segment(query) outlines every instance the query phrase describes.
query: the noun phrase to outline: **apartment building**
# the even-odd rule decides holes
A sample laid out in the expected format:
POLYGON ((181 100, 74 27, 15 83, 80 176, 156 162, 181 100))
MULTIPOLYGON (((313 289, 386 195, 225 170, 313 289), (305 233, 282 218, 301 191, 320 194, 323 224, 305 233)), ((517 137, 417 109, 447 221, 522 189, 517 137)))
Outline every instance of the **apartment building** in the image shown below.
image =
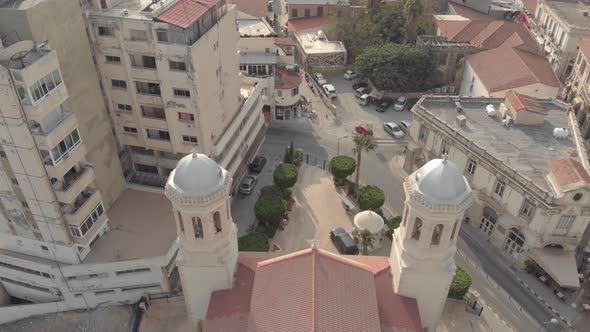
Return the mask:
POLYGON ((590 70, 589 66, 590 56, 590 39, 584 39, 577 42, 578 50, 572 73, 567 79, 564 94, 565 100, 571 104, 576 115, 576 118, 581 130, 582 137, 586 139, 590 138, 590 117, 588 116, 590 112, 590 87, 589 83, 590 77, 590 70))
POLYGON ((191 152, 199 152, 214 158, 236 177, 241 176, 249 159, 261 141, 264 131, 263 104, 267 102, 267 80, 258 80, 255 87, 253 81, 240 77, 237 45, 239 40, 236 23, 237 8, 222 1, 171 0, 156 2, 139 0, 106 3, 94 1, 83 7, 87 18, 87 28, 115 132, 121 147, 121 161, 129 182, 163 188, 169 173, 181 156, 191 152))
POLYGON ((511 91, 503 98, 476 98, 432 96, 424 96, 412 110, 414 114, 410 135, 412 141, 405 156, 404 168, 409 172, 418 168, 429 160, 444 155, 461 167, 473 190, 475 198, 474 204, 466 213, 465 221, 480 229, 503 254, 522 264, 527 259, 535 260, 556 282, 565 287, 579 287, 574 253, 590 220, 589 200, 590 182, 588 157, 573 113, 565 103, 552 99, 535 99, 511 91))
POLYGON ((554 70, 560 79, 565 80, 570 74, 573 68, 576 55, 577 40, 590 37, 590 16, 589 18, 590 5, 584 3, 580 1, 568 0, 539 0, 537 4, 535 16, 529 21, 531 31, 543 47, 546 57, 552 65, 554 70))

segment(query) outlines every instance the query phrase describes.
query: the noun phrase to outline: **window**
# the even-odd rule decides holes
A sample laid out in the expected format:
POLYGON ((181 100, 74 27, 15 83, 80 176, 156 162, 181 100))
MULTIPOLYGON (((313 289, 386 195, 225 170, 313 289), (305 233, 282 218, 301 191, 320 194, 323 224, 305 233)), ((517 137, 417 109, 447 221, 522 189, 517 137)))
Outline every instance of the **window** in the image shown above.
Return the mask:
POLYGON ((148 68, 152 69, 156 69, 156 62, 155 57, 151 56, 143 55, 130 54, 131 65, 135 67, 148 68))
POLYGON ((178 118, 181 122, 182 121, 194 122, 194 114, 190 113, 182 112, 178 112, 178 118))
POLYGON ((438 66, 445 66, 447 65, 448 57, 448 53, 444 51, 438 53, 438 66))
POLYGON ((117 104, 117 109, 120 111, 125 111, 127 112, 132 111, 132 107, 131 105, 123 104, 117 104))
POLYGON ((294 18, 298 16, 298 13, 297 8, 292 8, 291 14, 291 18, 292 17, 294 18))
POLYGON ((165 110, 164 108, 160 107, 148 106, 144 105, 140 105, 142 112, 143 117, 150 118, 162 119, 166 119, 165 110))
POLYGON ((282 91, 281 90, 277 90, 277 95, 278 97, 282 97, 282 91))
POLYGON ((245 65, 241 65, 239 66, 240 70, 240 71, 245 72, 247 71, 247 66, 245 65))
POLYGON ((304 16, 307 17, 311 16, 311 10, 309 8, 305 8, 304 11, 304 16))
POLYGON ((170 60, 169 62, 169 66, 170 70, 182 71, 186 71, 186 66, 185 62, 174 61, 170 60))
POLYGON ((54 166, 58 164, 63 158, 67 157, 67 154, 80 144, 80 137, 77 128, 76 128, 50 151, 49 153, 42 151, 40 152, 45 155, 45 161, 49 162, 48 158, 52 161, 48 163, 54 166))
POLYGON ((97 223, 100 217, 104 212, 103 208, 102 203, 99 203, 91 212, 79 226, 69 226, 70 232, 73 236, 81 238, 85 236, 95 223, 97 223))
POLYGON ((144 94, 157 95, 161 95, 160 84, 158 83, 135 81, 136 85, 137 93, 144 94))
POLYGON ((133 127, 130 127, 124 126, 123 129, 124 132, 129 134, 136 135, 137 133, 137 129, 133 127))
POLYGON ((190 98, 190 91, 188 90, 180 89, 176 89, 175 87, 174 91, 174 95, 178 97, 183 97, 190 98))
POLYGON ((216 211, 213 215, 214 224, 216 232, 217 233, 221 232, 222 230, 221 220, 220 213, 219 211, 216 211))
POLYGON ((291 91, 291 96, 293 97, 298 95, 299 93, 298 87, 294 88, 291 91))
POLYGON ((533 215, 534 215, 535 207, 532 203, 525 199, 524 200, 520 211, 520 215, 528 219, 532 219, 533 215))
POLYGON ((505 183, 501 182, 502 181, 497 181, 496 184, 494 191, 494 194, 499 198, 501 198, 503 195, 505 188, 505 183))
POLYGON ((419 133, 418 140, 423 141, 421 142, 426 142, 428 138, 429 130, 428 128, 422 125, 420 128, 419 133))
POLYGON ((420 238, 421 231, 422 225, 422 221, 420 218, 416 218, 415 220, 413 229, 412 234, 412 239, 419 240, 420 238))
POLYGON ((114 30, 112 27, 108 27, 100 26, 98 28, 98 32, 99 36, 114 36, 114 30))
POLYGON ((441 143, 441 148, 440 152, 441 156, 444 156, 449 154, 449 146, 447 142, 443 140, 441 143))
POLYGON ((5 152, 0 150, 0 159, 7 159, 7 156, 5 152))
POLYGON ((112 86, 113 88, 117 88, 126 89, 127 87, 126 81, 122 80, 118 80, 112 79, 111 82, 112 82, 112 86))
POLYGON ((24 287, 48 293, 52 293, 49 289, 33 285, 19 281, 14 280, 3 277, 0 277, 0 281, 1 279, 2 281, 14 284, 24 287))
POLYGON ((50 274, 43 272, 26 268, 24 267, 19 266, 0 261, 0 266, 11 269, 21 271, 27 273, 45 277, 45 278, 52 279, 54 278, 54 276, 50 274))
POLYGON ((183 232, 184 234, 184 226, 182 216, 180 212, 177 213, 178 219, 179 228, 182 234, 183 232))
POLYGON ((168 131, 153 129, 146 129, 146 133, 148 138, 153 139, 165 140, 169 141, 170 139, 169 133, 168 131))
POLYGON ((146 41, 148 40, 147 35, 147 31, 143 30, 131 29, 129 31, 130 36, 130 40, 135 41, 146 41))
POLYGON ((78 227, 73 226, 69 226, 70 232, 72 236, 76 237, 81 238, 82 236, 78 228, 78 227))
POLYGON ((222 66, 220 65, 216 70, 216 75, 218 78, 221 74, 222 70, 222 66))
POLYGON ((155 166, 151 165, 147 165, 143 164, 135 163, 135 167, 136 171, 145 173, 158 174, 158 168, 155 166))
POLYGON ((583 196, 583 194, 581 193, 576 193, 575 195, 574 193, 573 200, 575 201, 579 201, 583 196))
POLYGON ((62 85, 63 81, 60 71, 57 69, 52 72, 48 74, 40 80, 32 84, 29 90, 34 102, 36 102, 48 95, 52 91, 56 88, 62 85))
POLYGON ((201 219, 197 217, 192 217, 192 221, 194 233, 195 238, 203 238, 203 230, 202 226, 201 219))
POLYGON ((94 294, 99 296, 102 295, 112 294, 116 292, 113 290, 100 290, 102 291, 98 291, 94 292, 94 294))
POLYGON ((115 272, 117 276, 132 274, 138 273, 151 272, 151 269, 149 268, 139 268, 137 269, 132 269, 128 270, 118 271, 115 272))
POLYGON ((19 186, 18 180, 15 178, 11 178, 11 181, 14 186, 19 186))
POLYGON ((111 56, 107 55, 106 57, 105 55, 105 59, 107 63, 114 63, 118 64, 121 63, 121 58, 117 56, 111 56))
POLYGON ((575 216, 561 216, 561 217, 553 233, 557 235, 563 235, 567 234, 573 223, 575 219, 575 216))
POLYGON ((437 224, 434 228, 431 239, 431 245, 436 246, 440 245, 440 242, 444 228, 444 225, 440 224, 437 224))
POLYGON ((166 30, 156 30, 157 41, 158 40, 160 42, 167 42, 169 41, 168 36, 168 34, 166 30))
POLYGON ((317 16, 321 17, 322 15, 323 17, 323 8, 322 6, 318 6, 317 9, 317 16))
POLYGON ((160 285, 158 284, 153 284, 149 285, 142 285, 138 286, 126 287, 121 289, 122 292, 136 291, 141 290, 145 291, 149 289, 157 289, 161 291, 160 285))
POLYGON ((183 142, 187 143, 196 144, 198 143, 197 139, 198 138, 194 136, 190 136, 184 135, 182 136, 183 142))
POLYGON ((477 165, 477 163, 473 160, 469 159, 467 166, 467 173, 470 175, 474 175, 477 165))
POLYGON ((48 247, 44 245, 42 245, 40 246, 43 251, 49 251, 48 247))

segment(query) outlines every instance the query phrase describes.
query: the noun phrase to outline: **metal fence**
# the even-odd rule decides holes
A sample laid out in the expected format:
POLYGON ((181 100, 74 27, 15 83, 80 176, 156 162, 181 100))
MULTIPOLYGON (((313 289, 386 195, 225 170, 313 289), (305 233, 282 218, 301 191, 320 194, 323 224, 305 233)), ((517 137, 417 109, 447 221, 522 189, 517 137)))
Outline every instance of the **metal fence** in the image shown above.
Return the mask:
POLYGON ((324 159, 310 154, 304 154, 303 157, 303 163, 307 164, 308 165, 317 167, 329 173, 330 173, 330 169, 329 160, 324 159))

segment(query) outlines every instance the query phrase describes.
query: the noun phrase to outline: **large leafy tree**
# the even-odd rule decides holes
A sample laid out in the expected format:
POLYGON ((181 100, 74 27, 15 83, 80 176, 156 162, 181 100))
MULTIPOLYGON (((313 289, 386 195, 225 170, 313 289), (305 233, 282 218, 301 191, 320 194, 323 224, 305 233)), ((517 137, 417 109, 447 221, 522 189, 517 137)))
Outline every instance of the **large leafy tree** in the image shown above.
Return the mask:
POLYGON ((435 63, 429 51, 423 48, 405 44, 397 44, 390 43, 373 47, 367 49, 356 58, 356 67, 360 75, 365 78, 369 78, 378 89, 403 92, 411 92, 422 91, 428 88, 430 84, 432 75, 435 71, 435 63))
POLYGON ((367 136, 356 134, 353 137, 353 141, 354 145, 353 147, 353 151, 356 155, 356 164, 355 187, 356 193, 358 199, 358 194, 360 171, 362 151, 367 152, 372 150, 376 147, 371 136, 367 136))
POLYGON ((406 42, 414 44, 416 40, 417 28, 418 19, 423 14, 424 8, 422 0, 405 0, 403 4, 406 17, 406 42))

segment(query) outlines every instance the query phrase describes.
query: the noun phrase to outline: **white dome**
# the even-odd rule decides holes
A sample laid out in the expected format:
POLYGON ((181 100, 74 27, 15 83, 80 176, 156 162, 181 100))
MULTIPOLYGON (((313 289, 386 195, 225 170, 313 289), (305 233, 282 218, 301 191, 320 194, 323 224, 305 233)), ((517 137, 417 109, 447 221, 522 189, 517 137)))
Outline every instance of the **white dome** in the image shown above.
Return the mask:
POLYGON ((378 214, 372 211, 362 211, 355 215, 354 220, 354 224, 357 229, 362 230, 368 230, 371 234, 375 234, 379 232, 383 229, 384 223, 382 217, 378 214))
POLYGON ((462 197, 470 191, 462 174, 453 162, 445 159, 433 159, 420 168, 415 175, 418 191, 428 198, 442 203, 454 201, 462 197))
POLYGON ((205 196, 216 192, 224 187, 225 177, 227 172, 218 164, 204 154, 197 153, 193 153, 182 158, 178 163, 173 176, 173 182, 176 187, 185 193, 198 196, 205 196))

